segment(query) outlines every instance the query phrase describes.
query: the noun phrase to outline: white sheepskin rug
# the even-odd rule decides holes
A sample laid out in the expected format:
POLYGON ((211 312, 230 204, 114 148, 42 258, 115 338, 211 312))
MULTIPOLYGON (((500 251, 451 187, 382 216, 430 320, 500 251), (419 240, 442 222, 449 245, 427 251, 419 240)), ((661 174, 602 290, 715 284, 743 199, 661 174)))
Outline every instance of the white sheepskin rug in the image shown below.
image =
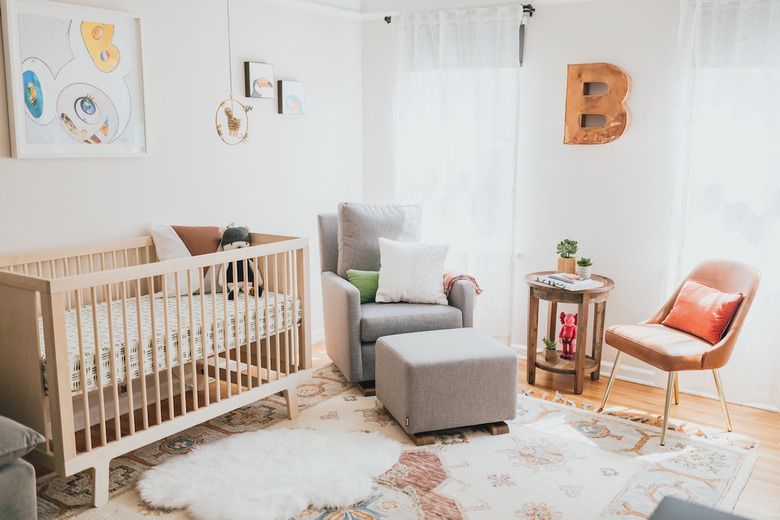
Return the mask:
POLYGON ((343 508, 368 498, 372 488, 372 478, 383 474, 396 463, 401 453, 401 443, 373 433, 320 432, 300 429, 292 430, 283 429, 271 431, 259 431, 232 436, 214 443, 197 447, 192 452, 149 469, 140 477, 137 486, 143 500, 153 507, 171 509, 186 509, 194 518, 206 520, 277 520, 288 519, 304 511, 310 505, 316 508, 343 508))

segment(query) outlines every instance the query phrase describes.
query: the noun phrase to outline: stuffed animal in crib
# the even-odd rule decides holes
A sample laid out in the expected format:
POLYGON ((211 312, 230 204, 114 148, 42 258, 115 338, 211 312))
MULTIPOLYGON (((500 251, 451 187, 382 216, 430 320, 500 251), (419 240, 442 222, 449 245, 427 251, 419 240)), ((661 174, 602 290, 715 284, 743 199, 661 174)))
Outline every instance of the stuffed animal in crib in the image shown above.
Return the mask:
POLYGON ((559 334, 559 339, 563 346, 563 351, 560 357, 564 359, 575 359, 574 346, 577 336, 577 314, 567 314, 563 312, 560 315, 560 319, 563 326, 559 334))
MULTIPOLYGON (((248 259, 227 263, 226 271, 224 278, 229 300, 233 300, 236 292, 243 291, 251 295, 257 290, 258 296, 262 295, 263 280, 252 259, 248 259), (246 261, 246 280, 244 276, 245 271, 244 266, 246 261)), ((228 251, 250 246, 250 235, 247 227, 228 227, 223 232, 221 243, 224 251, 228 251)), ((223 287, 223 275, 222 270, 226 266, 221 266, 218 280, 223 287)))

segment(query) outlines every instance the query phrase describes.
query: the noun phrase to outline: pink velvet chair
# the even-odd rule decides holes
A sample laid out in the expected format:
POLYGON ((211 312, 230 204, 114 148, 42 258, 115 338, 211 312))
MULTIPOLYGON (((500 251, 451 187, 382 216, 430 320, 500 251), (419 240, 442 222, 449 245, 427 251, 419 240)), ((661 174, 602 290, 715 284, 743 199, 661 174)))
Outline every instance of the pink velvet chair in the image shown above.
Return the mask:
POLYGON ((606 330, 605 343, 616 348, 618 352, 600 410, 605 407, 624 353, 628 354, 657 368, 669 372, 662 430, 660 444, 664 445, 668 423, 671 398, 674 389, 675 405, 679 402, 677 375, 678 371, 695 370, 712 370, 728 430, 732 430, 730 419, 718 369, 726 365, 730 358, 760 282, 761 275, 758 269, 748 264, 723 260, 708 260, 701 263, 688 275, 688 279, 708 285, 724 292, 743 294, 743 298, 719 342, 712 344, 694 335, 661 324, 670 313, 683 286, 683 282, 660 310, 651 318, 638 324, 612 326, 606 330))

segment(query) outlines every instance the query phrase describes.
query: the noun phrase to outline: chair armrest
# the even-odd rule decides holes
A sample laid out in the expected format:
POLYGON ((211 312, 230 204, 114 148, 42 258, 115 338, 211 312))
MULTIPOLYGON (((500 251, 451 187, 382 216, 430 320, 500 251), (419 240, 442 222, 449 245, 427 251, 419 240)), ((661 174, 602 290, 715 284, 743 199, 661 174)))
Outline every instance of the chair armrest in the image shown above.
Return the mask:
POLYGON ((463 327, 473 327, 473 316, 475 293, 474 285, 470 281, 464 280, 458 280, 453 285, 448 296, 449 305, 460 309, 462 313, 463 327))
POLYGON ((362 380, 362 358, 360 333, 361 313, 359 289, 330 270, 321 273, 323 305, 325 336, 327 353, 348 380, 352 382, 362 380))

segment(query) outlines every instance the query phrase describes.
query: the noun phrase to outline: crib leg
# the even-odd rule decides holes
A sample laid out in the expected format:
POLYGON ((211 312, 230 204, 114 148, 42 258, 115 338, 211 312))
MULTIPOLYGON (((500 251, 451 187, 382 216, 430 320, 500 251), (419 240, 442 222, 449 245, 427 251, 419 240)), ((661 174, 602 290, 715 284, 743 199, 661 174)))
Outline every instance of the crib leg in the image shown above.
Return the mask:
POLYGON ((298 411, 297 389, 293 388, 292 390, 289 389, 282 391, 282 394, 285 399, 287 403, 287 408, 289 419, 294 419, 298 417, 298 411))
POLYGON ((110 471, 109 467, 110 461, 105 461, 107 462, 98 465, 90 470, 92 474, 93 480, 92 486, 93 496, 92 502, 94 507, 99 507, 107 503, 109 499, 109 493, 110 471))

